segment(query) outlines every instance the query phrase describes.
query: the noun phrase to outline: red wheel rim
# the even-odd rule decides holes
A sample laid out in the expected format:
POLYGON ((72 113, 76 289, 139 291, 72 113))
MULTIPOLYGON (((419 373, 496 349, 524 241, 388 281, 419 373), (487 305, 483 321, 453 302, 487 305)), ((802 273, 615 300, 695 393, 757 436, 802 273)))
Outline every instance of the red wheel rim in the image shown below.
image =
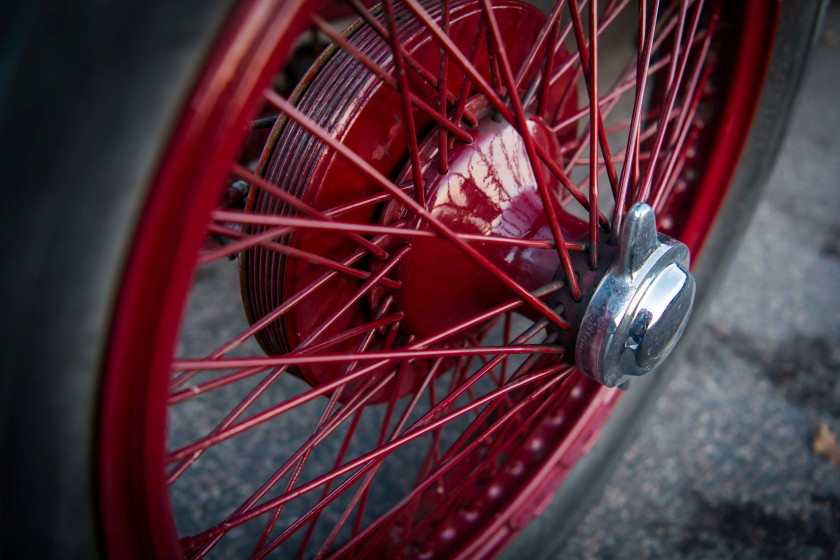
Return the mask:
MULTIPOLYGON (((252 526, 257 541, 227 549, 261 558, 279 548, 287 555, 494 556, 544 507, 556 487, 593 442, 620 395, 574 373, 552 334, 569 325, 544 299, 557 290, 579 291, 568 252, 585 251, 596 261, 599 243, 632 200, 647 200, 657 210, 662 230, 684 241, 697 256, 726 193, 758 99, 775 26, 775 13, 754 1, 739 8, 692 1, 638 10, 638 51, 612 89, 605 87, 601 53, 609 26, 631 8, 616 0, 601 6, 560 3, 546 18, 513 1, 490 8, 489 1, 425 7, 413 2, 369 10, 357 3, 350 8, 380 18, 340 35, 304 1, 246 1, 235 10, 208 61, 166 152, 140 222, 116 306, 104 376, 97 455, 101 520, 106 551, 115 557, 202 555, 219 549, 252 526), (373 131, 352 132, 360 123, 373 127, 376 106, 363 103, 338 115, 360 119, 342 132, 326 133, 303 89, 287 99, 265 89, 299 35, 310 23, 329 36, 350 59, 342 69, 389 91, 402 117, 400 165, 377 165, 373 131), (466 142, 496 124, 519 135, 515 156, 531 170, 530 191, 515 193, 543 203, 543 220, 527 240, 496 229, 473 229, 465 209, 449 218, 437 201, 452 183, 433 179, 450 173, 449 162, 484 154, 466 142), (274 463, 265 492, 234 481, 245 497, 236 508, 192 533, 178 534, 175 518, 180 498, 170 483, 195 470, 206 450, 240 441, 272 424, 277 439, 291 431, 282 421, 315 403, 323 409, 305 438, 274 463), (239 336, 219 338, 208 358, 184 356, 175 349, 196 267, 244 250, 242 290, 251 325, 239 336), (500 287, 470 304, 423 310, 424 291, 411 285, 436 250, 432 237, 459 252, 447 261, 467 278, 448 296, 454 301, 479 288, 476 270, 500 287), (209 433, 176 444, 178 407, 259 376, 252 402, 240 395, 209 433), (298 128, 325 154, 306 181, 308 195, 283 187, 284 146, 298 128), (260 166, 267 182, 240 165, 248 120, 266 106, 282 114, 260 166), (387 465, 420 441, 425 446, 407 491, 378 500, 387 465), (217 203, 231 176, 249 182, 255 194, 246 210, 225 209, 217 203), (545 252, 558 277, 515 277, 537 251, 545 252), (310 454, 343 432, 328 467, 310 474, 310 454), (385 46, 384 83, 364 64, 377 35, 385 46), (270 400, 266 392, 293 367, 299 393, 270 400), (465 101, 482 97, 489 107, 478 126, 463 119, 465 101), (233 358, 230 350, 256 335, 267 354, 233 358), (364 188, 341 190, 333 185, 348 167, 364 179, 364 188), (369 416, 381 415, 367 449, 353 449, 369 416), (639 99, 622 122, 610 123, 609 114, 620 99, 639 99), (549 67, 562 88, 526 87, 549 67), (485 41, 484 61, 468 46, 466 28, 485 41), (319 307, 313 314, 300 312, 313 284, 319 307), (228 247, 202 249, 208 235, 225 235, 228 247), (556 136, 556 142, 532 127, 535 113, 556 136), (522 334, 514 332, 513 310, 528 319, 522 334), (573 184, 576 167, 588 170, 579 188, 573 184), (562 209, 588 207, 581 221, 562 209), (267 210, 259 197, 283 202, 267 210), (485 248, 496 244, 516 248, 499 252, 485 248), (427 52, 443 52, 431 66, 427 52), (604 198, 624 200, 612 210, 604 198), (452 316, 438 326, 430 317, 452 316), (550 196, 560 189, 562 207, 550 196), (374 208, 377 213, 339 210, 374 208)), ((330 90, 329 60, 325 54, 307 78, 312 96, 330 90)), ((194 496, 198 512, 209 500, 194 496)), ((469 175, 479 190, 489 184, 469 175)))

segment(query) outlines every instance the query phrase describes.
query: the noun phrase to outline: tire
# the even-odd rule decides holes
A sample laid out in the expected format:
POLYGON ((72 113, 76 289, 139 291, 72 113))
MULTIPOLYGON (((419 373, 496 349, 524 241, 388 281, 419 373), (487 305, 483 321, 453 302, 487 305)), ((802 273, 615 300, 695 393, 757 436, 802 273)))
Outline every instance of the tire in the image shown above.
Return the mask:
MULTIPOLYGON (((149 222, 157 191, 189 114, 189 104, 213 63, 212 54, 225 47, 230 31, 256 3, 233 7, 231 2, 126 2, 114 8, 45 2, 9 6, 0 60, 9 71, 0 80, 0 136, 5 147, 0 157, 6 174, 2 220, 3 320, 0 348, 2 363, 0 446, 3 455, 0 548, 3 557, 70 557, 89 558, 94 552, 118 557, 169 556, 173 525, 134 509, 127 511, 111 504, 113 487, 131 495, 134 471, 119 462, 137 459, 137 453, 115 454, 114 442, 142 437, 125 426, 129 419, 107 412, 128 401, 130 410, 143 412, 147 404, 130 401, 134 376, 125 383, 113 381, 114 364, 125 359, 145 360, 146 347, 136 348, 134 355, 119 354, 127 339, 121 317, 133 296, 126 288, 147 231, 176 236, 179 229, 156 229, 149 222)), ((757 109, 755 124, 723 204, 706 213, 718 219, 705 240, 703 256, 694 270, 700 286, 709 287, 746 226, 746 219, 779 145, 821 11, 819 3, 783 3, 766 85, 757 109)), ((664 370, 635 384, 613 413, 594 448, 582 457, 557 491, 551 506, 519 536, 509 551, 550 552, 550 544, 571 530, 606 478, 668 377, 664 370)), ((288 41, 265 59, 278 65, 306 18, 306 6, 288 3, 281 27, 288 41)), ((249 116, 255 105, 253 92, 247 92, 235 114, 249 116)), ((163 294, 173 282, 165 274, 161 278, 145 277, 143 284, 159 284, 163 294)), ((324 382, 313 369, 299 373, 312 387, 324 382)), ((545 504, 532 497, 524 517, 530 520, 545 504)), ((497 546, 477 547, 472 542, 469 554, 498 554, 497 546)), ((247 75, 241 81, 256 84, 267 82, 266 77, 247 75)), ((141 495, 153 484, 143 477, 139 483, 141 495)), ((188 285, 189 274, 174 282, 188 285)), ((213 203, 205 201, 204 219, 213 203)), ((513 530, 499 547, 517 535, 513 530)), ((224 147, 232 158, 235 145, 224 147)), ((252 321, 260 318, 252 308, 252 321)))
POLYGON ((0 380, 0 447, 4 457, 16 457, 0 466, 5 482, 0 499, 0 554, 4 557, 56 557, 88 558, 99 549, 94 491, 96 485, 91 453, 95 437, 95 412, 105 340, 121 269, 127 254, 131 236, 165 142, 230 7, 229 2, 140 2, 106 6, 97 3, 15 2, 5 4, 2 52, 3 82, 0 91, 0 129, 4 144, 2 163, 8 171, 3 182, 2 239, 7 244, 20 230, 30 232, 16 247, 5 245, 2 251, 2 316, 22 318, 14 325, 4 320, 0 350, 4 363, 0 380), (101 162, 101 166, 85 167, 78 162, 101 162), (35 156, 32 147, 39 146, 44 159, 35 156))

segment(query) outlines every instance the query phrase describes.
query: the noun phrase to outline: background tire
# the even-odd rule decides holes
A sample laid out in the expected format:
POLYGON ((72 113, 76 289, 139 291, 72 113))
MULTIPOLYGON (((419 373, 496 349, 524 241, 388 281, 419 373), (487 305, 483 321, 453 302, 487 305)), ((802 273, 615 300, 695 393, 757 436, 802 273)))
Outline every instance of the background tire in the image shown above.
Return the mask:
POLYGON ((55 558, 88 558, 98 548, 95 513, 93 457, 96 409, 103 353, 121 271, 151 182, 174 125, 230 7, 229 1, 167 2, 38 2, 3 3, 0 90, 0 163, 5 170, 0 208, 2 297, 0 409, 0 447, 4 459, 0 471, 4 481, 0 504, 0 557, 55 558))

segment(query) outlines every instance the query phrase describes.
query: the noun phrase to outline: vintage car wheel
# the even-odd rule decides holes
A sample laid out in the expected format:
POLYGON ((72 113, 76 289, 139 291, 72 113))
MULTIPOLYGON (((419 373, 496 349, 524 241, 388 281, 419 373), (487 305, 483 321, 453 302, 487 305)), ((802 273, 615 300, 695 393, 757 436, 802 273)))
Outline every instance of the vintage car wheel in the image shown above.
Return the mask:
MULTIPOLYGON (((201 15, 184 24, 185 8, 148 4, 130 21, 114 13, 74 14, 62 39, 81 49, 89 27, 123 29, 129 73, 109 53, 90 50, 92 70, 70 65, 88 88, 57 101, 59 109, 98 91, 105 106, 84 105, 74 127, 55 127, 54 137, 78 140, 37 154, 52 172, 30 190, 22 177, 4 210, 11 231, 32 234, 4 259, 17 320, 4 340, 4 456, 3 545, 13 554, 63 549, 83 557, 95 548, 109 557, 494 557, 510 551, 544 553, 575 523, 666 378, 662 367, 620 392, 626 367, 609 357, 630 347, 640 374, 661 365, 685 324, 694 294, 650 302, 649 286, 671 281, 663 269, 689 280, 687 252, 693 257, 699 307, 751 213, 762 174, 777 148, 821 8, 757 2, 565 2, 539 7, 518 0, 361 3, 247 0, 234 5, 190 7, 201 15), (619 351, 581 331, 608 312, 593 306, 624 258, 639 281, 627 301, 636 314, 619 351), (661 343, 636 331, 640 301, 672 322, 661 343), (654 258, 675 246, 683 255, 663 264, 654 258)), ((39 80, 19 81, 19 92, 3 93, 3 125, 16 123, 23 106, 46 118, 57 110, 40 108, 39 80)), ((37 39, 65 14, 56 5, 33 14, 21 8, 37 39)), ((17 73, 42 55, 31 39, 22 39, 10 57, 17 73)))

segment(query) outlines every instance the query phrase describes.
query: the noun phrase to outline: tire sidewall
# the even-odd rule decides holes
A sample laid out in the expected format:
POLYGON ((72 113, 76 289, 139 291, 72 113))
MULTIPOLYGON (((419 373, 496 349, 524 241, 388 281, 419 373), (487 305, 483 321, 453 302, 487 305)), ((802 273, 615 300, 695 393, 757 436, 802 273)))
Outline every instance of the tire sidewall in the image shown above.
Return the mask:
POLYGON ((0 339, 0 455, 5 459, 0 467, 0 558, 90 558, 99 551, 94 502, 95 419, 101 368, 114 299, 136 225, 165 146, 213 42, 233 4, 230 0, 130 1, 115 3, 45 1, 4 5, 13 32, 0 46, 4 80, 0 86, 0 159, 4 173, 0 214, 0 265, 2 272, 0 339))

